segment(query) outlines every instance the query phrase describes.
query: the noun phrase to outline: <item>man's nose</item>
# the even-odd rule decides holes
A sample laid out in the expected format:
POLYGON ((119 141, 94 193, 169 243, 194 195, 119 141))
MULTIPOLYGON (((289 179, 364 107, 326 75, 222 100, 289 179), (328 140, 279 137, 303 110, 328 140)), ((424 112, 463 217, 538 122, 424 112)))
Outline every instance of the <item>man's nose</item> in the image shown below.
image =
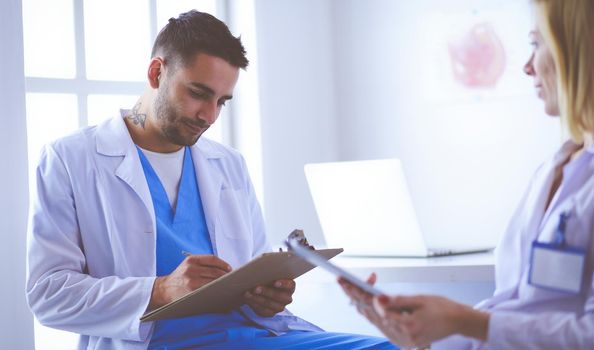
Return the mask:
POLYGON ((218 113, 219 109, 217 101, 206 101, 208 102, 204 103, 201 109, 199 117, 210 125, 214 123, 218 117, 218 113))

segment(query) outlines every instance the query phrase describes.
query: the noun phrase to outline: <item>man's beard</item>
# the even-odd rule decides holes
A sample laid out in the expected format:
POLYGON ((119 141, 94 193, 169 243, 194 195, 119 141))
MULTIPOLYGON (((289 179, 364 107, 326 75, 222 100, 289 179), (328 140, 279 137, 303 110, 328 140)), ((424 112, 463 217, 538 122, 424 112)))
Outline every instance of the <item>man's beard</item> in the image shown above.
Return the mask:
POLYGON ((183 127, 184 119, 189 119, 181 116, 171 102, 167 100, 168 89, 163 89, 158 92, 154 105, 155 107, 155 114, 163 136, 166 140, 176 145, 183 146, 190 146, 196 143, 201 134, 197 135, 193 135, 189 137, 182 134, 179 129, 183 127))

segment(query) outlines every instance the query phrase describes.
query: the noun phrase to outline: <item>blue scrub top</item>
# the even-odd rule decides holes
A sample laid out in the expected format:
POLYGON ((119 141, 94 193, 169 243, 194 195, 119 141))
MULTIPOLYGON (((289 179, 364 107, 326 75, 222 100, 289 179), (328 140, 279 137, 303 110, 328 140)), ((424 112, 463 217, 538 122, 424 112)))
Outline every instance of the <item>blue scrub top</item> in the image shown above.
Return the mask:
MULTIPOLYGON (((142 151, 138 149, 141 162, 150 191, 156 216, 157 236, 156 248, 157 276, 169 275, 185 258, 182 252, 186 251, 195 254, 207 255, 214 254, 206 223, 190 149, 186 147, 184 157, 181 180, 178 192, 177 207, 175 211, 171 207, 165 190, 156 173, 142 151)), ((218 343, 245 337, 252 338, 257 334, 268 335, 268 331, 255 326, 238 311, 233 311, 228 313, 214 314, 205 314, 197 316, 178 319, 156 321, 149 349, 173 349, 182 347, 189 343, 194 345, 218 343)))

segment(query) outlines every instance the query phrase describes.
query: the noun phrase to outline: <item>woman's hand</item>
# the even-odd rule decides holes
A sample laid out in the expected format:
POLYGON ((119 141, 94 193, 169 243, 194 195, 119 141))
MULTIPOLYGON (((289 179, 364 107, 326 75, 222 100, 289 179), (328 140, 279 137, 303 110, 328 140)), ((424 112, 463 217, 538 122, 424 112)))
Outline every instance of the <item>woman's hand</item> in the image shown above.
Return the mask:
POLYGON ((397 327, 408 336, 411 345, 419 347, 426 346, 432 342, 454 334, 458 334, 486 341, 488 329, 489 314, 439 296, 421 296, 398 296, 394 297, 382 296, 374 299, 373 303, 376 313, 381 316, 386 327, 392 326, 397 327))
MULTIPOLYGON (((416 347, 423 348, 435 341, 454 334, 459 334, 485 341, 487 337, 489 318, 489 314, 439 296, 401 296, 389 297, 385 295, 374 297, 342 278, 338 281, 345 292, 357 307, 358 311, 380 330, 393 343, 402 347, 416 347)), ((375 284, 377 275, 373 274, 366 281, 371 285, 375 284)))
MULTIPOLYGON (((411 340, 399 325, 395 323, 387 323, 385 318, 377 312, 377 311, 373 306, 373 296, 369 294, 342 278, 340 278, 339 283, 345 292, 350 298, 352 304, 356 305, 358 311, 380 330, 391 342, 401 347, 411 347, 413 344, 411 340)), ((374 272, 367 280, 368 284, 374 285, 377 279, 374 272)))

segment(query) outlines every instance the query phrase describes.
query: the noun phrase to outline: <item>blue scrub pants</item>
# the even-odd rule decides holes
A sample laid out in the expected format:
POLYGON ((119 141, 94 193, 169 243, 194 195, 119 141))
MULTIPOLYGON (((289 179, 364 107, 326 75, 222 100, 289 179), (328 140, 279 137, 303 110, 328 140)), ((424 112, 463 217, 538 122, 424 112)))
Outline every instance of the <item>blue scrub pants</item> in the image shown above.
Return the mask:
POLYGON ((244 337, 245 333, 238 339, 230 339, 227 333, 226 340, 221 339, 222 333, 212 334, 211 343, 207 340, 208 336, 200 336, 198 344, 192 342, 191 340, 184 344, 177 342, 175 347, 163 346, 156 347, 151 349, 158 350, 188 350, 192 349, 215 350, 271 350, 275 349, 284 350, 399 350, 384 338, 352 334, 324 332, 315 332, 293 331, 280 336, 263 335, 268 331, 260 330, 252 337, 244 337))

